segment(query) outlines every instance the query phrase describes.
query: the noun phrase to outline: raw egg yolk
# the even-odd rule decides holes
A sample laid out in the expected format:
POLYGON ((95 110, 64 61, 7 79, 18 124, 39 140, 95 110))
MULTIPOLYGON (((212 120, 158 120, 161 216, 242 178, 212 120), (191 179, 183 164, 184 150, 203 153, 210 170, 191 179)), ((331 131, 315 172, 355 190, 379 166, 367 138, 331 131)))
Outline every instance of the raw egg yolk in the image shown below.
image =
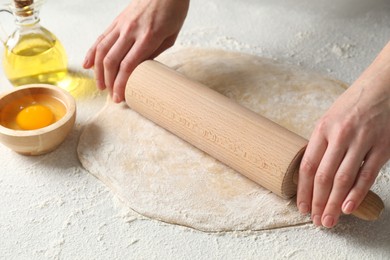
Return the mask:
POLYGON ((33 130, 45 127, 53 123, 54 119, 54 115, 48 107, 41 105, 33 105, 27 107, 23 109, 17 114, 16 121, 20 128, 24 130, 33 130))

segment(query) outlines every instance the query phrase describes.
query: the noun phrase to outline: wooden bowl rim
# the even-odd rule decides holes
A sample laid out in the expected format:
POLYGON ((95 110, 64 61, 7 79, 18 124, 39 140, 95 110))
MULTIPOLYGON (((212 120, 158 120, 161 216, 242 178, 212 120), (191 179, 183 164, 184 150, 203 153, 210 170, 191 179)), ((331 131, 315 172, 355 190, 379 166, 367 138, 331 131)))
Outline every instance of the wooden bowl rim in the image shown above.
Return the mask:
POLYGON ((76 104, 75 100, 71 94, 65 90, 59 87, 53 85, 47 84, 29 84, 27 85, 19 86, 12 90, 0 95, 0 101, 4 98, 14 94, 18 92, 24 92, 30 89, 35 89, 50 90, 60 94, 59 96, 55 95, 55 98, 59 99, 64 105, 66 109, 65 115, 59 120, 45 127, 33 130, 16 130, 8 128, 0 124, 0 133, 8 136, 21 137, 38 136, 55 130, 60 128, 73 118, 76 112, 76 104))

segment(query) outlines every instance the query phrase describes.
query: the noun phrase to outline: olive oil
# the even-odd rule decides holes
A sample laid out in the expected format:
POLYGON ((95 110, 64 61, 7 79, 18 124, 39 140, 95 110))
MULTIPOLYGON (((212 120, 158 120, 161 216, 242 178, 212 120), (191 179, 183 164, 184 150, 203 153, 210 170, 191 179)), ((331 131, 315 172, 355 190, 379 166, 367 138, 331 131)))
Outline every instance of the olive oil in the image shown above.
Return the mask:
POLYGON ((14 86, 17 86, 34 83, 44 83, 57 85, 67 76, 67 57, 64 49, 57 37, 39 23, 39 9, 41 2, 15 0, 15 5, 11 9, 15 19, 16 29, 14 33, 9 36, 5 44, 3 59, 3 67, 5 75, 14 86))
POLYGON ((67 60, 65 51, 61 43, 54 37, 43 37, 47 35, 51 36, 50 32, 43 28, 42 31, 46 31, 44 35, 38 34, 28 34, 21 37, 15 47, 11 49, 6 45, 3 62, 4 72, 11 83, 15 86, 17 86, 34 83, 44 83, 56 85, 59 82, 67 75, 67 60))

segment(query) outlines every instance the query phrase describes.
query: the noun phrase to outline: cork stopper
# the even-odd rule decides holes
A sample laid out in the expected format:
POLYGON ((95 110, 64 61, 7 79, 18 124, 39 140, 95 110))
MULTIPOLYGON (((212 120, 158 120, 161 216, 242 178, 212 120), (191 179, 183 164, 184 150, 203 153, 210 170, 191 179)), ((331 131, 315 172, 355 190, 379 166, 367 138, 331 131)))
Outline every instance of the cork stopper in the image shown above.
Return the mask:
POLYGON ((14 0, 15 8, 17 9, 16 14, 20 16, 29 16, 33 14, 33 8, 32 6, 34 2, 34 0, 14 0))
POLYGON ((14 0, 15 6, 17 8, 24 8, 24 7, 32 5, 34 1, 32 0, 14 0))

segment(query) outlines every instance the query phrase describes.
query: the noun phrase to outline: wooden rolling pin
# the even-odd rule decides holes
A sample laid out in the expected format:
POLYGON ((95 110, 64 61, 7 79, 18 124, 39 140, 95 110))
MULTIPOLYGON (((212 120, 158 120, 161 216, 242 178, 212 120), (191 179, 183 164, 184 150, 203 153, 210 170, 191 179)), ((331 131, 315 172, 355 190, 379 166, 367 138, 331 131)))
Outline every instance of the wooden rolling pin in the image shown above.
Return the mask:
MULTIPOLYGON (((292 198, 296 193, 297 188, 296 182, 301 159, 308 141, 296 134, 240 105, 232 100, 196 82, 192 81, 175 71, 155 61, 145 61, 137 67, 128 80, 125 93, 126 103, 135 111, 237 171, 257 183, 278 195, 284 198, 292 198)), ((360 207, 351 214, 366 220, 376 220, 384 208, 382 200, 374 193, 370 191, 360 207)))

